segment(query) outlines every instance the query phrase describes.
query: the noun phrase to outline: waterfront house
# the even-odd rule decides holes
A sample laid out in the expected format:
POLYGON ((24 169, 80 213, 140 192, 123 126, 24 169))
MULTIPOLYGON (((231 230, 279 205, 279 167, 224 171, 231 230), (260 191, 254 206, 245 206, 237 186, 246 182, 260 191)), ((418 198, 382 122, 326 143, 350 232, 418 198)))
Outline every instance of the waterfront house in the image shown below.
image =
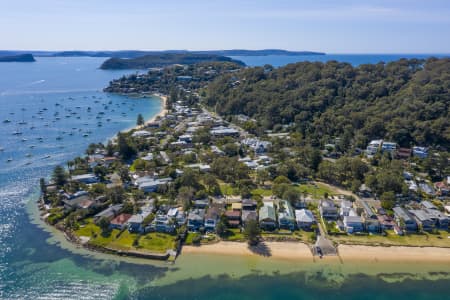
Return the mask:
POLYGON ((239 210, 227 210, 225 213, 225 217, 227 218, 228 224, 230 227, 235 228, 239 227, 241 219, 241 211, 239 210))
POLYGON ((119 204, 108 207, 107 209, 106 209, 98 213, 94 216, 94 222, 97 223, 100 219, 104 217, 109 220, 111 220, 118 215, 120 211, 123 207, 123 204, 119 204))
POLYGON ((390 217, 387 215, 378 215, 377 217, 380 224, 381 229, 384 230, 393 230, 396 225, 395 221, 390 217))
POLYGON ((187 219, 187 226, 190 232, 191 231, 197 231, 202 227, 204 226, 204 222, 205 210, 203 209, 192 209, 189 213, 187 219))
POLYGON ((338 210, 333 201, 326 199, 321 201, 319 205, 319 211, 323 219, 328 220, 336 220, 338 216, 338 210))
POLYGON ((288 201, 284 200, 280 200, 279 202, 278 213, 278 217, 279 227, 285 229, 294 230, 295 226, 295 222, 296 222, 294 213, 293 209, 291 205, 288 201))
POLYGON ((315 218, 313 214, 310 210, 305 209, 301 209, 299 210, 295 210, 296 221, 298 228, 305 230, 311 230, 312 226, 316 223, 315 218))
POLYGON ((213 231, 213 233, 216 229, 217 224, 219 220, 219 212, 218 208, 214 207, 210 207, 207 211, 205 215, 205 217, 204 226, 206 231, 213 231))
POLYGON ((381 225, 378 219, 366 218, 365 216, 364 221, 364 227, 367 232, 374 233, 379 233, 381 230, 381 225))
POLYGON ((275 209, 273 203, 274 202, 264 202, 264 204, 259 210, 259 223, 261 228, 265 230, 272 230, 276 229, 277 225, 276 218, 275 209))
POLYGON ((257 222, 257 215, 256 208, 257 210, 257 205, 256 201, 249 199, 244 199, 242 202, 242 214, 241 218, 243 226, 244 224, 250 220, 256 220, 257 222))
POLYGON ((90 196, 86 195, 84 195, 77 197, 63 200, 64 205, 65 209, 71 210, 72 209, 76 209, 88 212, 91 207, 92 209, 95 205, 95 202, 92 200, 90 196))
POLYGON ((401 229, 405 229, 407 231, 413 231, 413 232, 417 231, 418 227, 417 228, 417 223, 407 210, 401 207, 394 207, 393 209, 395 216, 396 221, 398 225, 401 229))
POLYGON ((425 210, 428 214, 431 220, 435 223, 435 227, 440 228, 438 229, 448 230, 449 226, 449 218, 443 213, 436 209, 425 209, 425 210))
POLYGON ((421 228, 425 231, 431 231, 434 229, 435 225, 435 223, 430 216, 425 210, 409 210, 410 213, 415 217, 416 221, 421 228))
POLYGON ((343 220, 344 227, 347 233, 361 232, 364 231, 364 227, 362 219, 360 216, 345 216, 343 220))
POLYGON ((243 210, 242 212, 241 221, 242 219, 242 224, 245 226, 246 223, 251 220, 257 221, 258 220, 258 216, 256 210, 243 210))
POLYGON ((141 232, 142 230, 142 224, 144 220, 144 216, 141 214, 135 214, 131 216, 131 217, 128 221, 129 226, 128 230, 131 232, 141 232))
POLYGON ((165 214, 157 214, 154 220, 149 228, 146 228, 146 232, 147 230, 154 231, 164 233, 171 233, 175 232, 176 227, 174 223, 174 220, 170 218, 165 214))
POLYGON ((122 213, 117 216, 110 221, 110 228, 113 229, 123 230, 127 225, 128 221, 132 216, 133 215, 129 214, 122 213))

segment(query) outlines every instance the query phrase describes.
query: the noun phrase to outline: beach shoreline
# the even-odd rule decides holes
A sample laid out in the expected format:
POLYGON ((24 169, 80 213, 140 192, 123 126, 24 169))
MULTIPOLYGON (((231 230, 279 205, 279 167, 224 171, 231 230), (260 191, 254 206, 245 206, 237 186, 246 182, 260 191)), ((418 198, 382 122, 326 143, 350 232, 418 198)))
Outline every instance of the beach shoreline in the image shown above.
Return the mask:
POLYGON ((347 263, 368 262, 387 262, 391 263, 396 262, 423 262, 444 263, 450 265, 450 248, 431 247, 381 246, 349 245, 338 245, 338 256, 325 256, 321 259, 313 255, 308 245, 300 242, 264 242, 262 254, 257 251, 250 249, 247 243, 221 241, 217 243, 198 246, 183 246, 181 255, 186 254, 198 254, 215 255, 255 257, 259 257, 266 259, 286 260, 294 262, 305 261, 317 262, 318 261, 347 263))

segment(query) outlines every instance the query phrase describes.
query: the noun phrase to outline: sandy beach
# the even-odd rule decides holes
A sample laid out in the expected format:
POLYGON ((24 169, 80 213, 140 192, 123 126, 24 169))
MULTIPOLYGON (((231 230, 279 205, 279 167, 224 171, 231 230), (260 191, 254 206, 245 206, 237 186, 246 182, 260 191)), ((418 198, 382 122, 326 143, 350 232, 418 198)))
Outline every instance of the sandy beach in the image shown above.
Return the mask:
POLYGON ((151 123, 155 121, 156 119, 164 117, 168 112, 167 107, 167 96, 163 95, 154 95, 162 100, 162 108, 160 112, 151 118, 146 121, 145 124, 151 123))
POLYGON ((226 242, 222 241, 217 243, 199 246, 184 246, 182 250, 182 254, 186 253, 199 254, 231 255, 246 256, 259 256, 261 257, 290 260, 305 260, 312 261, 313 257, 311 251, 307 245, 303 243, 283 242, 266 242, 255 247, 250 248, 247 243, 235 242, 226 242))
POLYGON ((384 262, 430 262, 440 262, 450 264, 450 248, 426 247, 415 247, 393 246, 389 247, 375 246, 349 245, 340 245, 338 248, 340 256, 344 263, 348 261, 361 261, 384 262))
MULTIPOLYGON (((450 264, 450 248, 424 247, 402 247, 398 246, 386 247, 378 246, 340 245, 338 248, 339 256, 327 256, 321 259, 325 261, 356 262, 440 262, 450 264)), ((182 253, 242 256, 258 256, 270 259, 278 259, 296 261, 318 261, 318 257, 314 258, 311 251, 307 245, 302 243, 286 242, 265 242, 262 249, 250 249, 246 243, 232 242, 218 242, 220 243, 198 246, 183 246, 182 253)))

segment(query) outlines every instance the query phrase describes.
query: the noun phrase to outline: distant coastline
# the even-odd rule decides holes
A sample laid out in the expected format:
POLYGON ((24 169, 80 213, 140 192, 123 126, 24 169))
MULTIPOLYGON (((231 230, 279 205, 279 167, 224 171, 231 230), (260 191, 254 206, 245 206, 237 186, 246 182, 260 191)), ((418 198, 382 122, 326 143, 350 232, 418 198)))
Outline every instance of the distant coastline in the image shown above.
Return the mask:
POLYGON ((80 51, 76 50, 72 51, 42 51, 0 50, 0 55, 15 55, 32 53, 34 56, 49 57, 79 57, 83 56, 88 57, 102 57, 109 58, 107 57, 124 58, 134 58, 147 55, 178 54, 202 54, 226 56, 256 56, 279 55, 293 56, 302 55, 325 55, 325 52, 307 51, 293 51, 278 49, 247 50, 247 49, 233 49, 229 50, 210 50, 200 51, 178 50, 145 51, 141 50, 104 51, 80 51))
POLYGON ((33 55, 31 54, 19 54, 17 55, 12 55, 4 56, 0 56, 0 62, 35 62, 35 59, 33 55))

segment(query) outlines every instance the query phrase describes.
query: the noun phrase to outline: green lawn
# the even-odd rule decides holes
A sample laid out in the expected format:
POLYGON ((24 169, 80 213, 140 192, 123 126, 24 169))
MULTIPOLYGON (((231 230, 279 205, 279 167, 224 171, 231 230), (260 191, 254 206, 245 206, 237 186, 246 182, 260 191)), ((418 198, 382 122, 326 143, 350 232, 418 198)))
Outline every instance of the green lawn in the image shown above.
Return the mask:
POLYGON ((245 241, 245 237, 244 237, 243 233, 241 233, 239 229, 235 228, 230 228, 226 231, 228 232, 222 237, 223 240, 230 241, 245 241))
POLYGON ((440 231, 435 234, 428 233, 418 234, 408 234, 404 236, 400 236, 396 234, 392 231, 387 231, 387 236, 377 235, 361 235, 363 236, 355 235, 330 236, 331 239, 336 242, 346 244, 378 245, 389 246, 423 246, 446 247, 450 247, 450 233, 447 231, 440 231))
POLYGON ((269 189, 258 188, 251 191, 252 196, 253 195, 258 195, 262 197, 272 196, 272 191, 273 190, 269 189))
POLYGON ((238 194, 237 190, 232 187, 228 184, 223 182, 219 182, 220 190, 223 195, 227 196, 238 195, 238 194))
POLYGON ((162 233, 149 233, 145 234, 140 237, 138 247, 133 247, 133 242, 138 236, 136 233, 131 233, 127 230, 124 231, 117 237, 120 231, 115 229, 106 235, 103 235, 100 228, 93 223, 92 219, 87 219, 85 225, 83 225, 75 232, 77 236, 86 236, 91 238, 89 242, 94 245, 123 250, 147 250, 151 252, 164 252, 169 249, 173 249, 175 244, 175 236, 162 233))
POLYGON ((146 250, 148 250, 152 252, 164 252, 168 249, 172 249, 175 248, 175 236, 169 234, 161 233, 149 233, 147 234, 142 236, 139 241, 139 247, 141 247, 146 250))
POLYGON ((297 186, 296 187, 301 194, 305 193, 305 192, 310 195, 314 198, 316 199, 323 198, 326 192, 327 194, 331 196, 332 195, 336 195, 335 194, 332 190, 325 186, 319 183, 315 184, 317 185, 309 184, 301 184, 297 186))
POLYGON ((189 232, 188 231, 184 244, 189 245, 193 245, 193 241, 194 237, 197 237, 201 235, 199 233, 189 232))

